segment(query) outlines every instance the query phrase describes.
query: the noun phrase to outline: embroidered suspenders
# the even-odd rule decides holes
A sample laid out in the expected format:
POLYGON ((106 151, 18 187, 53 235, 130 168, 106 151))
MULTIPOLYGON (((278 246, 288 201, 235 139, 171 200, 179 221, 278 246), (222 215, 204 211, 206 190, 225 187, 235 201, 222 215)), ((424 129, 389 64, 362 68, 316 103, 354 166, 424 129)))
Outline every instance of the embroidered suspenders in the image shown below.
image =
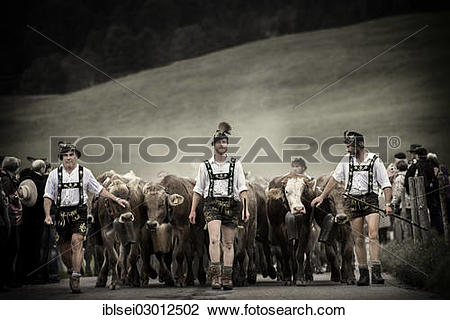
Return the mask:
POLYGON ((59 209, 61 202, 61 197, 62 189, 67 189, 78 188, 79 192, 79 202, 78 206, 82 206, 84 202, 83 181, 83 171, 84 173, 83 167, 79 165, 78 176, 78 182, 63 183, 63 176, 62 172, 63 168, 61 165, 58 169, 58 192, 56 204, 59 209))
POLYGON ((348 181, 345 192, 349 193, 351 189, 353 181, 353 175, 354 171, 368 171, 368 193, 372 193, 373 191, 373 169, 374 163, 377 158, 376 154, 373 157, 367 165, 356 165, 355 166, 354 161, 352 156, 350 156, 349 163, 349 174, 348 181))
POLYGON ((208 160, 204 161, 208 174, 210 181, 208 192, 208 197, 209 197, 213 198, 214 182, 216 180, 223 180, 228 179, 228 185, 227 192, 230 197, 233 193, 234 171, 236 159, 232 157, 230 161, 229 172, 227 173, 213 173, 213 171, 211 165, 208 160))

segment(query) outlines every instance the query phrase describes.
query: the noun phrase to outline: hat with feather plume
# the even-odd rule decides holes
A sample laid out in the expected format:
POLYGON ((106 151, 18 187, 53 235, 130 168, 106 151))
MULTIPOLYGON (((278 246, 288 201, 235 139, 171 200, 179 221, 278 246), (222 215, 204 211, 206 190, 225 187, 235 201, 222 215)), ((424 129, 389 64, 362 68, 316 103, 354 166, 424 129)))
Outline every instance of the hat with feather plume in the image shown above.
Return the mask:
POLYGON ((227 139, 228 142, 228 138, 231 133, 231 125, 226 122, 220 122, 218 126, 218 128, 215 132, 213 136, 213 140, 212 144, 213 146, 215 142, 220 140, 223 139, 227 139))

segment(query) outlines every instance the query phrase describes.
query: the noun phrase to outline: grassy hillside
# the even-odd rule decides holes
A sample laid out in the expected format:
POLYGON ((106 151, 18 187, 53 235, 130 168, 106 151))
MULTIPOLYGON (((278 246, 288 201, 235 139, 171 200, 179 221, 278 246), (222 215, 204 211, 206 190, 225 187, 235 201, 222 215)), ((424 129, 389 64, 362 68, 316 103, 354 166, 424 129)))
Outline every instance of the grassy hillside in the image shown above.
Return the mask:
MULTIPOLYGON (((73 135, 130 136, 167 136, 177 139, 183 136, 211 136, 219 121, 227 120, 234 126, 234 135, 242 136, 240 154, 245 153, 256 138, 266 136, 279 153, 285 136, 313 136, 319 140, 335 135, 341 136, 345 129, 355 129, 367 134, 367 144, 375 143, 377 135, 400 136, 404 150, 412 143, 421 143, 438 153, 445 162, 450 163, 448 139, 448 76, 450 69, 450 12, 390 17, 347 27, 296 34, 250 43, 197 58, 178 62, 166 67, 137 73, 118 80, 157 104, 159 108, 154 108, 114 83, 110 82, 66 95, 1 98, 0 153, 17 155, 23 159, 27 155, 49 155, 49 136, 73 135), (428 28, 299 108, 292 109, 312 94, 411 34, 425 25, 428 28)), ((153 178, 158 170, 167 170, 179 174, 194 176, 197 165, 171 163, 162 165, 145 163, 137 158, 137 146, 131 146, 131 164, 120 165, 120 148, 116 148, 114 158, 108 163, 89 166, 97 172, 111 168, 121 171, 132 169, 145 178, 153 178)), ((244 167, 256 175, 272 176, 286 171, 289 164, 248 164, 244 167)), ((332 163, 310 164, 310 174, 317 174, 333 169, 332 163)), ((335 153, 343 153, 342 149, 336 148, 335 153)))

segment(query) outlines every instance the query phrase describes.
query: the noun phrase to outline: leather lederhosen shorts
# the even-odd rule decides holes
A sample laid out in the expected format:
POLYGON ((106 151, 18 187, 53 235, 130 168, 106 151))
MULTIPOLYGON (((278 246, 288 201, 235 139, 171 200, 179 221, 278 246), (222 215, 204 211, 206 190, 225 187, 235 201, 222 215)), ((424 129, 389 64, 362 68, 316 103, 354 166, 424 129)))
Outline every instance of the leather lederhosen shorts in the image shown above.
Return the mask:
MULTIPOLYGON (((350 220, 355 218, 362 217, 366 216, 370 214, 377 213, 377 211, 366 204, 360 202, 346 197, 344 200, 344 205, 345 211, 350 220)), ((378 195, 372 192, 368 194, 362 195, 352 195, 352 196, 370 204, 377 207, 379 206, 378 195)))
POLYGON ((241 207, 240 202, 232 198, 220 197, 222 198, 216 197, 214 198, 206 197, 203 211, 206 223, 215 220, 221 220, 223 225, 233 228, 237 228, 241 212, 241 207))
POLYGON ((72 234, 77 233, 83 235, 85 238, 87 231, 87 205, 77 206, 61 207, 57 209, 56 218, 56 242, 64 242, 71 241, 72 234))

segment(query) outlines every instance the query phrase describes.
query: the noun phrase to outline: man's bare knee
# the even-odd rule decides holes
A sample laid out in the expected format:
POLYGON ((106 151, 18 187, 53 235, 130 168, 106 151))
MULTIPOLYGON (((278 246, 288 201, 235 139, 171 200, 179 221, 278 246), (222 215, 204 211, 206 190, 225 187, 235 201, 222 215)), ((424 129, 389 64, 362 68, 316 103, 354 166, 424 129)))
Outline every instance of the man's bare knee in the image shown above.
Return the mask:
POLYGON ((369 229, 368 235, 370 240, 378 240, 378 231, 376 230, 371 230, 369 229))
POLYGON ((75 233, 72 237, 71 242, 71 246, 75 249, 80 249, 82 248, 83 240, 83 236, 77 234, 76 236, 75 233))
POLYGON ((224 241, 223 244, 224 249, 228 250, 232 250, 233 248, 233 241, 224 241))

